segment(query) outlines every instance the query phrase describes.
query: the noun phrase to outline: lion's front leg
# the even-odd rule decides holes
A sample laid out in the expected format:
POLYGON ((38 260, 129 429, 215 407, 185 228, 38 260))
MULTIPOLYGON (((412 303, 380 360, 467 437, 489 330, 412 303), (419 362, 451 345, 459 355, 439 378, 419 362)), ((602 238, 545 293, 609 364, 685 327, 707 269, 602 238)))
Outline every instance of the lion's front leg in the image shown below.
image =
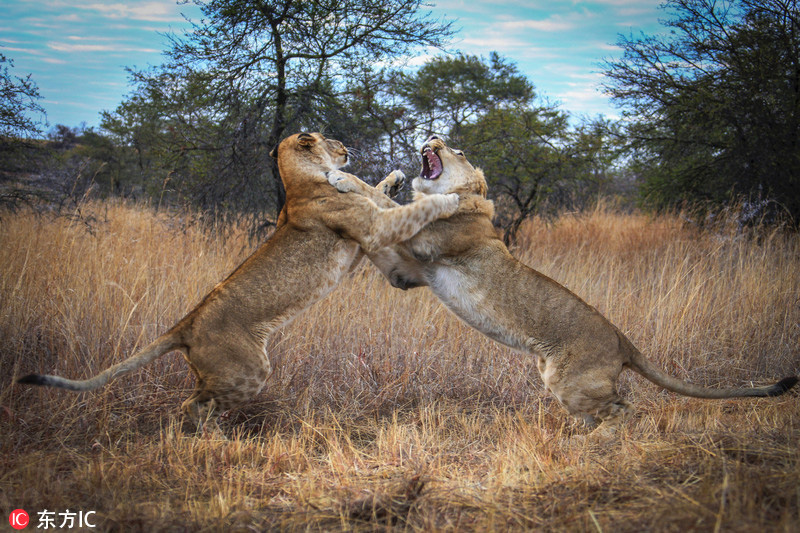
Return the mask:
POLYGON ((363 194, 363 189, 369 189, 369 186, 355 176, 337 169, 326 172, 326 177, 330 185, 334 186, 339 192, 346 193, 354 192, 363 194))
POLYGON ((396 193, 406 180, 405 176, 399 169, 392 172, 374 188, 364 182, 354 175, 343 172, 339 170, 334 170, 326 173, 329 183, 342 193, 356 193, 368 198, 377 204, 380 208, 385 209, 393 208, 399 205, 389 197, 396 193))
POLYGON ((406 252, 405 244, 401 244, 391 247, 385 247, 369 255, 369 258, 393 287, 399 288, 403 290, 427 285, 424 275, 423 266, 406 252))

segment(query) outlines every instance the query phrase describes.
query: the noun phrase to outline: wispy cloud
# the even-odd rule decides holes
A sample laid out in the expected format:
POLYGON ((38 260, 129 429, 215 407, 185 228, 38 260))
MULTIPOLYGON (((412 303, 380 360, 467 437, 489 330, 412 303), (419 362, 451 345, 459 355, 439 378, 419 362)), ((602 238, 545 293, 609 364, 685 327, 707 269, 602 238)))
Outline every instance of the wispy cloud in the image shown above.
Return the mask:
POLYGON ((114 52, 118 53, 125 52, 154 53, 160 52, 159 50, 151 48, 133 47, 121 45, 117 43, 101 44, 75 44, 59 42, 48 42, 47 45, 50 49, 61 52, 73 53, 80 52, 114 52))
POLYGON ((138 3, 134 5, 123 3, 104 3, 76 4, 74 7, 82 10, 93 11, 105 17, 113 19, 130 19, 154 22, 170 22, 182 20, 175 4, 163 2, 153 1, 152 2, 138 3))
POLYGON ((478 47, 485 49, 487 52, 491 50, 498 51, 507 50, 520 47, 528 46, 528 43, 518 38, 487 34, 483 34, 473 37, 465 38, 456 42, 456 46, 478 47))
POLYGON ((65 14, 54 17, 54 20, 62 22, 83 22, 83 18, 79 14, 75 13, 68 13, 70 14, 65 14))
POLYGON ((42 55, 42 52, 33 48, 27 47, 24 48, 20 47, 9 47, 2 45, 0 48, 0 52, 17 52, 25 54, 36 55, 42 55))
POLYGON ((498 29, 502 31, 517 31, 530 30, 546 32, 560 32, 574 29, 578 25, 573 21, 567 20, 560 16, 556 15, 546 19, 538 20, 517 20, 501 22, 498 25, 498 29))

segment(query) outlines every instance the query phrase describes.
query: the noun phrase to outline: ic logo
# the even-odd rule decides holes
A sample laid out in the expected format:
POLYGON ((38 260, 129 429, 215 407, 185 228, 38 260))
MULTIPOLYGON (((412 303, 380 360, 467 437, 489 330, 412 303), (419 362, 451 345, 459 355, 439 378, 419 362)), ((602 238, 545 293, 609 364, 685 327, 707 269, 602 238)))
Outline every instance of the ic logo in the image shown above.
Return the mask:
POLYGON ((26 527, 29 523, 29 517, 27 512, 21 509, 18 509, 11 512, 9 519, 10 524, 15 530, 20 530, 26 527))

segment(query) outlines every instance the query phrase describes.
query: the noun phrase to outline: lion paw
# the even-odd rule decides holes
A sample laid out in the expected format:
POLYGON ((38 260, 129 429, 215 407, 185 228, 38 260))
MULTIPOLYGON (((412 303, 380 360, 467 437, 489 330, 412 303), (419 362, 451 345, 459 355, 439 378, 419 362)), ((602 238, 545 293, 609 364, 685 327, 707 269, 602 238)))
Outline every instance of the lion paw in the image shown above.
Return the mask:
POLYGON ((406 181, 406 175, 399 169, 391 172, 381 183, 381 189, 384 194, 390 197, 395 197, 406 181))
POLYGON ((354 183, 352 178, 350 175, 339 170, 333 170, 326 172, 326 177, 330 185, 334 186, 338 191, 343 193, 354 192, 358 190, 357 184, 354 183))
POLYGON ((398 288, 405 291, 406 290, 422 286, 422 283, 412 279, 406 277, 396 271, 392 271, 389 276, 390 283, 393 287, 398 288))
POLYGON ((444 204, 443 215, 444 217, 449 216, 453 214, 457 211, 459 204, 459 195, 455 193, 442 194, 444 204))

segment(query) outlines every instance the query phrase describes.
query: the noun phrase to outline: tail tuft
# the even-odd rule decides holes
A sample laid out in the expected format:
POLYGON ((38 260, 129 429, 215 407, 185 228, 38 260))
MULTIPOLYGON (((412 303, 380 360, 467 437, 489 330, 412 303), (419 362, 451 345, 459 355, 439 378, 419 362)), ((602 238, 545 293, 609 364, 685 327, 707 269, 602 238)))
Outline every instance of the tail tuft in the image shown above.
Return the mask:
POLYGON ((18 379, 17 383, 25 384, 40 385, 40 386, 44 385, 48 385, 48 381, 45 376, 37 374, 30 374, 18 379))
POLYGON ((769 396, 778 396, 783 394, 795 386, 798 382, 798 377, 792 376, 784 379, 772 386, 769 392, 769 396))

